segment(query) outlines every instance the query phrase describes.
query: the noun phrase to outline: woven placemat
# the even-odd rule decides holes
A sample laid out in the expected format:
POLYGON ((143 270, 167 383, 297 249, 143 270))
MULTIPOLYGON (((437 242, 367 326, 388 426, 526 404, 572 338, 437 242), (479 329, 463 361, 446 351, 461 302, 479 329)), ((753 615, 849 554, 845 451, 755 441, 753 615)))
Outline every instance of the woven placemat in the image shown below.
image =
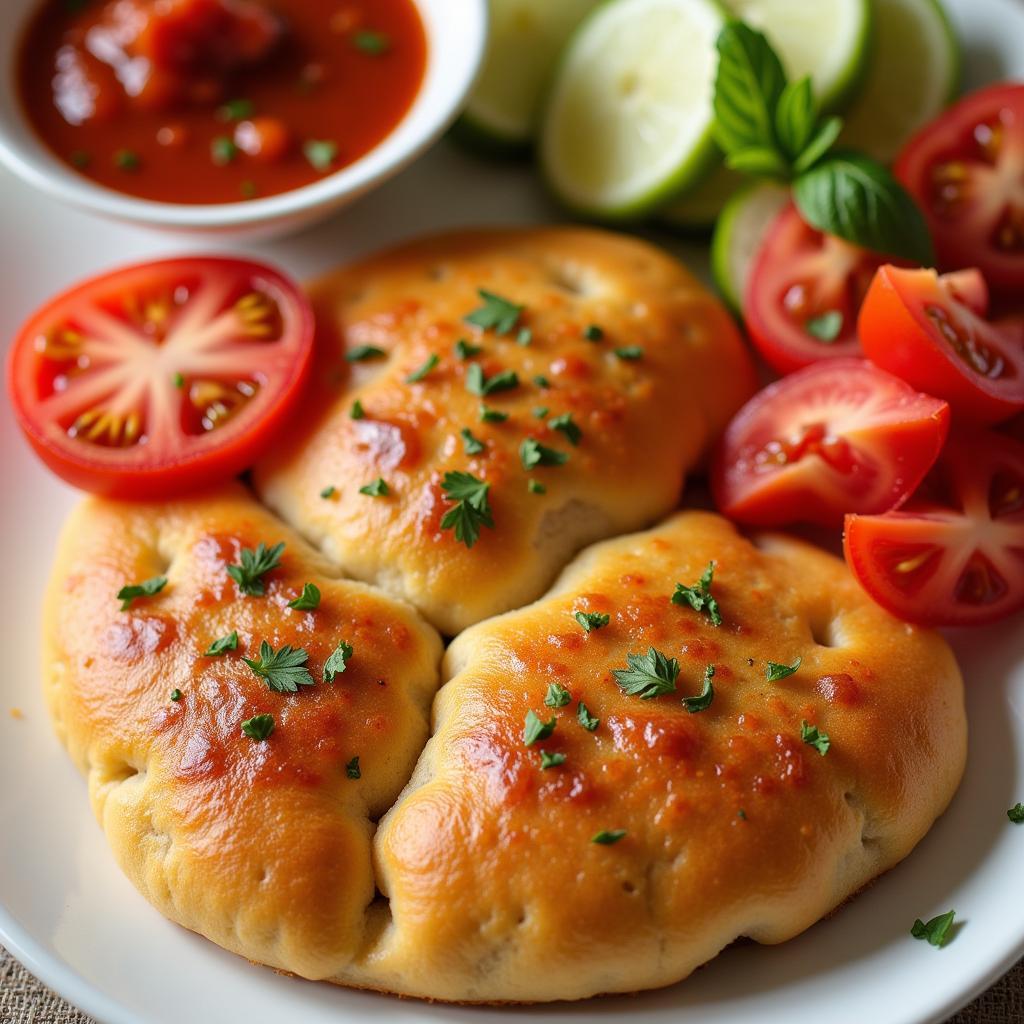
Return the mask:
MULTIPOLYGON (((0 946, 0 1024, 93 1024, 92 1019, 83 1014, 41 984, 0 946)), ((1014 969, 966 1008, 950 1020, 949 1024, 1021 1024, 1024 1020, 1024 961, 1021 961, 1014 969)))

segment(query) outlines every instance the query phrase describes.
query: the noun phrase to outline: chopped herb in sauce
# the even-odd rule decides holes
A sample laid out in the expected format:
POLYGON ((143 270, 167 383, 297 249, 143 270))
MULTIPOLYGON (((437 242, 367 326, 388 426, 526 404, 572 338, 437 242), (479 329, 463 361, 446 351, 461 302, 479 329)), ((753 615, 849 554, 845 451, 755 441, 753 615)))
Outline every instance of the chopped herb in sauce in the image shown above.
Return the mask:
POLYGON ((697 713, 707 710, 712 704, 714 697, 714 688, 712 682, 715 672, 715 665, 706 665, 701 693, 697 696, 682 698, 682 704, 688 713, 697 713))
POLYGON ((281 555, 285 548, 284 541, 269 549, 261 541, 255 551, 245 548, 240 551, 240 565, 229 564, 226 568, 227 573, 237 584, 240 592, 246 596, 263 596, 265 592, 265 584, 262 576, 279 567, 281 555))
POLYGON ((697 612, 706 613, 713 626, 719 626, 722 620, 718 603, 711 593, 715 563, 710 561, 699 582, 689 587, 676 583, 676 589, 671 598, 673 604, 683 606, 687 605, 697 612))
POLYGON ((116 596, 122 602, 121 611, 128 610, 136 599, 154 596, 164 589, 168 581, 166 576, 156 576, 137 584, 126 585, 119 590, 116 596))
POLYGON ((372 56, 380 56, 385 54, 391 49, 391 38, 386 34, 378 31, 366 30, 354 32, 352 39, 354 47, 362 53, 372 56))
POLYGON ((481 404, 479 411, 481 421, 486 422, 504 422, 509 418, 509 414, 498 410, 491 409, 481 404))
POLYGON ((235 629, 230 634, 221 637, 212 642, 208 648, 204 653, 204 657, 216 657, 221 656, 229 652, 237 650, 238 646, 238 635, 235 629))
POLYGON ((571 700, 571 696, 568 690, 555 681, 549 684, 544 701, 545 705, 549 707, 562 707, 567 705, 571 700))
POLYGON ((541 720, 534 711, 529 710, 525 717, 523 736, 524 745, 528 747, 539 741, 550 737, 556 728, 556 719, 553 715, 547 722, 541 720))
POLYGON ((178 372, 174 374, 173 381, 175 388, 180 389, 184 388, 185 380, 184 375, 178 372))
POLYGON ((170 700, 173 702, 178 702, 181 700, 183 695, 181 689, 176 688, 171 691, 170 696, 170 700))
POLYGON ((354 648, 345 641, 341 641, 325 662, 322 673, 324 683, 333 683, 337 675, 344 673, 347 667, 347 662, 353 656, 354 648))
POLYGON ((416 383, 425 379, 440 362, 438 355, 433 352, 421 366, 405 378, 406 383, 416 383))
POLYGON ((549 407, 545 406, 534 407, 532 411, 534 418, 543 419, 548 415, 549 407))
POLYGON ((542 748, 541 753, 541 761, 540 766, 543 771, 563 764, 567 760, 567 755, 563 753, 550 753, 542 748))
POLYGON ((615 354, 620 360, 629 361, 637 361, 642 359, 644 355, 644 349, 639 346, 625 346, 614 349, 615 354))
POLYGON ((377 347, 369 345, 360 345, 346 352, 345 357, 346 361, 351 362, 359 362, 386 357, 387 353, 383 350, 377 347))
POLYGON ((361 778, 360 759, 358 755, 350 759, 346 764, 345 768, 347 779, 357 780, 361 778))
POLYGON ((586 730, 592 732, 596 730, 600 723, 600 719, 591 715, 588 708, 583 701, 579 701, 577 708, 577 719, 579 724, 586 730))
POLYGON ((612 845, 618 842, 627 835, 627 831, 623 829, 615 829, 611 830, 601 830, 592 837, 591 843, 602 845, 612 845))
POLYGON ((478 539, 481 526, 494 527, 488 497, 490 485, 465 472, 448 472, 442 482, 442 488, 447 499, 455 503, 445 514, 440 524, 442 530, 453 529, 456 540, 471 549, 478 539))
POLYGON ((275 730, 275 720, 272 714, 260 714, 243 721, 241 725, 241 731, 246 737, 258 741, 266 741, 275 730))
POLYGON ((583 337, 587 340, 593 342, 600 342, 604 337, 604 330, 598 325, 594 324, 590 324, 583 330, 583 337))
POLYGON ((516 340, 517 344, 524 347, 529 346, 532 342, 532 330, 524 327, 519 330, 516 340))
POLYGON ((373 497, 381 497, 388 496, 390 492, 388 484, 382 478, 378 477, 377 479, 359 488, 359 493, 373 497))
POLYGON ((315 584, 308 582, 304 584, 303 589, 299 597, 288 603, 288 607, 293 609, 302 611, 307 610, 314 610, 319 607, 321 599, 321 593, 319 589, 315 584))
POLYGON ((460 435, 463 441, 464 450, 467 455, 474 455, 482 453, 486 450, 486 445, 473 435, 472 431, 468 428, 464 428, 460 431, 460 435))
POLYGON ((791 665, 782 664, 771 661, 767 661, 765 674, 768 681, 778 681, 794 674, 800 667, 802 663, 802 658, 798 657, 791 665))
POLYGON ((245 120, 251 117, 254 112, 254 106, 252 102, 246 99, 233 99, 220 106, 217 111, 217 117, 223 122, 233 122, 245 120))
POLYGON ((670 658, 650 646, 646 654, 627 653, 627 669, 612 670, 617 684, 627 695, 636 696, 646 700, 674 692, 680 669, 678 661, 674 658, 670 658))
POLYGON ((911 930, 911 934, 914 938, 926 941, 932 946, 940 948, 948 943, 950 936, 950 932, 955 916, 955 911, 951 910, 946 913, 938 916, 926 922, 916 919, 911 930))
POLYGON ((528 491, 533 494, 541 495, 546 494, 547 488, 541 483, 533 478, 528 481, 528 491))
POLYGON ((328 500, 334 497, 337 493, 337 488, 333 485, 329 485, 320 491, 320 497, 323 499, 328 500))
POLYGON ((336 142, 328 140, 308 140, 303 147, 303 153, 307 160, 314 169, 321 172, 326 172, 330 170, 338 156, 338 146, 336 142))
POLYGON ((588 633, 594 630, 602 628, 608 625, 610 621, 610 615, 606 613, 592 612, 576 611, 574 617, 578 624, 588 633))
POLYGON ((525 470, 530 470, 538 466, 560 466, 567 462, 569 458, 568 454, 545 446, 533 438, 526 438, 520 446, 520 456, 522 465, 525 470))
POLYGON ((463 338, 455 342, 454 349, 457 358, 463 361, 480 354, 484 349, 480 346, 471 345, 467 340, 463 338))
POLYGON ((533 383, 538 387, 545 390, 551 388, 550 381, 544 375, 537 375, 533 377, 533 383))
POLYGON ((265 639, 260 646, 259 657, 255 659, 243 659, 255 675, 263 679, 271 690, 280 693, 296 693, 300 686, 314 686, 315 682, 307 670, 308 654, 305 649, 285 645, 275 652, 265 639))
POLYGON ((516 326, 524 307, 494 293, 481 288, 477 291, 484 304, 466 316, 465 321, 484 330, 493 329, 497 335, 505 335, 511 332, 516 326))
POLYGON ((361 420, 365 418, 365 410, 360 400, 356 399, 353 403, 350 409, 350 418, 354 420, 361 420))
POLYGON ((90 166, 92 162, 92 158, 91 154, 83 150, 76 150, 70 154, 70 160, 73 166, 80 169, 84 169, 90 166))
POLYGON ((830 748, 830 737, 825 733, 820 731, 817 726, 812 726, 805 719, 801 725, 801 740, 806 744, 815 748, 821 756, 825 756, 830 748))
POLYGON ((234 161, 239 155, 239 148, 232 139, 226 136, 218 136, 213 139, 210 146, 211 159, 216 166, 226 166, 234 161))
POLYGON ((120 149, 114 155, 114 160, 115 166, 122 170, 132 172, 137 171, 141 165, 141 160, 138 154, 133 151, 125 149, 120 149))
POLYGON ((475 363, 470 365, 465 377, 465 386, 469 392, 480 397, 485 397, 498 392, 514 389, 519 386, 519 380, 517 375, 514 371, 506 370, 487 378, 479 364, 475 363))
POLYGON ((571 413, 565 413, 551 419, 548 424, 550 428, 563 433, 568 440, 573 446, 577 446, 582 438, 582 431, 578 425, 574 421, 571 413))

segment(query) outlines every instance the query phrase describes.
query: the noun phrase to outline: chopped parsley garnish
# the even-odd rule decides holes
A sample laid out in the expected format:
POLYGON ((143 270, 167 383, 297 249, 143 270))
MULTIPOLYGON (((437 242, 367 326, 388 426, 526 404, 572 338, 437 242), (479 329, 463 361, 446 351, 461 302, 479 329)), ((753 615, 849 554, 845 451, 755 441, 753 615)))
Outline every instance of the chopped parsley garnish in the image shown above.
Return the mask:
POLYGON ((345 765, 346 775, 349 779, 356 780, 361 779, 360 759, 358 755, 351 758, 345 765))
POLYGON ((924 940, 933 946, 940 948, 949 942, 949 935, 955 916, 955 911, 951 910, 946 913, 938 916, 925 923, 919 919, 915 920, 911 930, 911 935, 916 939, 924 940))
POLYGON ((230 634, 221 637, 212 642, 208 649, 204 653, 204 657, 216 657, 224 655, 228 652, 237 650, 238 646, 238 635, 235 629, 230 634))
POLYGON ((740 820, 747 821, 747 815, 744 809, 740 808, 737 812, 737 816, 740 820))
POLYGON ((550 428, 563 433, 573 446, 577 446, 582 438, 582 431, 574 421, 571 413, 565 413, 551 419, 548 424, 550 428))
POLYGON ((584 702, 580 701, 577 708, 577 719, 579 724, 585 729, 592 732, 596 730, 601 720, 591 715, 587 707, 584 702))
POLYGON ((245 120, 251 117, 254 111, 254 106, 252 102, 246 99, 235 99, 226 102, 217 109, 217 116, 221 121, 230 122, 245 120))
POLYGON ((243 721, 241 725, 241 730, 244 735, 256 741, 266 741, 275 729, 275 720, 272 714, 260 714, 243 721))
POLYGON ((490 485, 465 472, 450 472, 445 474, 442 485, 446 498, 456 503, 445 514, 440 524, 442 530, 453 529, 457 541, 465 544, 467 548, 472 548, 478 539, 481 526, 494 527, 488 497, 490 485))
POLYGON ((478 293, 484 304, 466 316, 465 321, 484 330, 492 329, 499 335, 509 334, 516 326, 524 307, 484 289, 478 289, 478 293))
POLYGON ((533 710, 529 710, 525 717, 523 736, 524 745, 528 747, 539 741, 550 737, 556 728, 556 719, 553 715, 547 722, 542 721, 533 710))
POLYGON ((825 756, 830 748, 830 739, 828 735, 820 731, 817 726, 812 726, 805 719, 801 725, 801 740, 806 744, 815 748, 821 756, 825 756))
POLYGON ((386 34, 378 31, 368 30, 363 30, 353 33, 352 40, 354 47, 365 54, 372 56, 379 56, 388 52, 391 47, 391 38, 386 34))
POLYGON ((382 478, 378 477, 377 479, 359 488, 359 493, 373 497, 382 497, 386 496, 390 493, 388 485, 382 478))
POLYGON ((520 446, 520 456, 522 465, 525 470, 530 470, 538 466, 560 466, 568 461, 569 455, 543 445, 534 438, 526 438, 520 446))
POLYGON ((354 648, 345 641, 341 641, 326 661, 323 668, 322 676, 324 683, 333 683, 337 675, 345 673, 348 660, 353 656, 354 648))
POLYGON ((606 613, 577 611, 574 615, 575 620, 583 628, 585 632, 589 633, 594 630, 602 628, 608 625, 610 621, 610 615, 606 613))
POLYGON ((180 372, 176 372, 173 377, 173 383, 176 389, 183 389, 185 382, 185 378, 180 372))
POLYGON ((532 341, 532 330, 524 327, 519 330, 516 340, 517 344, 524 347, 530 345, 532 341))
POLYGON ((309 610, 314 610, 318 608, 321 600, 321 593, 319 589, 315 584, 308 582, 304 584, 303 589, 299 597, 288 603, 288 607, 293 609, 302 611, 309 610))
POLYGON ((377 347, 369 345, 360 345, 346 352, 345 357, 346 361, 351 362, 359 362, 384 357, 388 354, 383 350, 377 347))
POLYGON ((434 368, 439 364, 440 360, 436 353, 432 353, 422 365, 416 370, 405 378, 406 383, 413 383, 420 382, 429 375, 434 368))
POLYGON ((1024 823, 1024 803, 1019 802, 1007 811, 1007 816, 1010 821, 1015 824, 1020 824, 1024 823))
POLYGON ((537 480, 531 479, 528 482, 528 491, 533 494, 542 495, 546 493, 546 487, 537 480))
POLYGON ((319 494, 321 498, 327 500, 333 498, 337 493, 337 488, 333 485, 329 485, 320 491, 319 494))
POLYGON ((467 390, 471 393, 480 397, 485 397, 498 392, 513 389, 519 386, 519 380, 515 371, 507 370, 502 371, 489 378, 486 377, 480 364, 475 363, 470 365, 466 374, 465 383, 467 390))
POLYGON ((825 344, 830 344, 836 340, 843 328, 844 318, 842 312, 835 310, 830 310, 818 316, 813 317, 805 323, 806 332, 825 344))
POLYGON ((612 670, 617 684, 627 695, 638 696, 642 699, 651 699, 675 691, 680 668, 676 658, 668 658, 653 647, 649 647, 648 651, 645 655, 631 653, 627 654, 628 669, 612 670))
POLYGON ((238 157, 239 149, 233 140, 226 136, 218 136, 213 139, 210 146, 211 160, 218 166, 225 166, 231 163, 238 157))
POLYGON ((246 596, 263 596, 265 592, 265 584, 262 578, 265 574, 279 567, 281 555, 286 547, 284 541, 269 549, 261 541, 255 551, 246 548, 240 551, 240 565, 229 565, 225 568, 228 574, 237 584, 240 592, 246 596))
POLYGON ((361 420, 365 418, 365 410, 360 400, 356 399, 352 404, 350 411, 350 418, 354 420, 361 420))
POLYGON ((544 419, 548 415, 549 407, 545 406, 534 407, 532 411, 533 416, 538 419, 544 419))
POLYGON ((544 704, 549 707, 562 707, 571 702, 571 696, 568 690, 555 681, 549 684, 546 695, 544 700, 544 704))
POLYGON ((604 331, 599 325, 593 324, 589 324, 583 331, 583 337, 587 340, 593 342, 600 342, 604 337, 604 331))
POLYGON ((176 688, 171 691, 170 696, 170 700, 173 702, 178 702, 181 700, 183 695, 181 689, 176 688))
POLYGON ((314 169, 321 172, 329 171, 337 158, 338 152, 338 146, 336 142, 328 140, 308 140, 303 147, 303 154, 314 169))
POLYGON ((240 193, 244 198, 249 199, 255 198, 259 192, 258 187, 254 181, 247 179, 241 182, 239 187, 240 193))
POLYGON ((782 664, 771 661, 767 661, 765 674, 767 680, 772 682, 781 680, 795 673, 800 667, 802 663, 802 658, 798 657, 791 665, 782 664))
POLYGON ((91 164, 92 160, 91 154, 83 150, 76 150, 71 153, 70 159, 72 164, 79 169, 85 169, 91 164))
POLYGON ((455 353, 458 359, 464 361, 483 352, 483 347, 472 345, 465 338, 457 340, 454 347, 455 353))
POLYGON ((627 831, 623 829, 614 829, 612 830, 602 830, 596 833, 591 839, 591 843, 602 845, 613 845, 619 841, 627 835, 627 831))
POLYGON ((563 753, 550 753, 542 748, 541 753, 541 769, 544 770, 561 765, 566 761, 567 755, 563 753))
POLYGON ((122 611, 129 609, 134 601, 139 598, 154 596, 164 589, 168 581, 166 576, 156 576, 138 584, 126 585, 119 590, 116 596, 122 602, 121 607, 122 611))
POLYGON ((265 639, 260 646, 259 657, 255 659, 243 659, 256 676, 264 679, 270 689, 280 693, 296 693, 299 687, 316 685, 307 668, 308 654, 303 648, 294 649, 289 645, 283 645, 276 653, 265 639))
POLYGON ((712 704, 714 697, 714 688, 712 682, 715 672, 715 665, 706 665, 701 693, 697 696, 683 698, 682 703, 688 713, 697 713, 707 710, 712 704))
POLYGON ((644 355, 644 349, 639 346, 625 346, 614 349, 616 356, 620 359, 626 361, 634 361, 641 360, 644 355))
POLYGON ((710 561, 699 582, 690 587, 677 583, 676 589, 671 598, 672 603, 683 606, 687 605, 696 611, 707 614, 713 626, 719 626, 722 620, 718 603, 711 593, 715 563, 710 561))
POLYGON ((479 411, 481 421, 486 422, 505 422, 508 418, 510 414, 497 410, 491 409, 481 404, 479 411))
POLYGON ((482 453, 486 450, 486 445, 473 435, 472 431, 468 428, 463 428, 460 433, 463 441, 464 450, 467 455, 474 455, 482 453))
POLYGON ((549 379, 542 375, 537 375, 533 377, 533 383, 541 389, 548 389, 551 387, 549 379))
POLYGON ((138 154, 132 150, 122 149, 116 152, 114 156, 114 163, 121 170, 133 172, 138 170, 141 165, 141 160, 138 154))

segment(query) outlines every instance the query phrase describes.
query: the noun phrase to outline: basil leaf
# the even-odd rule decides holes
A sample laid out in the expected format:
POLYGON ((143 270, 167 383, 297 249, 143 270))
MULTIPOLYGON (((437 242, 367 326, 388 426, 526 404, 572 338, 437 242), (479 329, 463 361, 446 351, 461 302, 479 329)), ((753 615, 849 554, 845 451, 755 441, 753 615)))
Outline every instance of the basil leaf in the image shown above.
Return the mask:
POLYGON ((843 120, 838 117, 831 117, 821 124, 817 131, 793 162, 793 169, 798 175, 808 170, 826 154, 838 137, 843 127, 843 120))
POLYGON ((780 95, 774 116, 774 125, 779 147, 792 161, 802 154, 813 136, 817 119, 817 110, 809 75, 796 82, 788 84, 780 95))
POLYGON ((834 154, 796 179, 793 186, 793 197, 804 220, 813 227, 874 252, 927 265, 934 264, 934 251, 925 220, 913 200, 887 169, 868 157, 847 152, 834 154))
POLYGON ((754 176, 786 180, 789 176, 789 165, 776 149, 768 147, 751 147, 735 151, 726 158, 726 163, 729 168, 738 172, 754 176))
POLYGON ((933 946, 940 948, 948 943, 950 936, 950 932, 955 916, 955 910, 950 911, 925 922, 916 918, 911 930, 911 934, 914 938, 926 941, 933 946))

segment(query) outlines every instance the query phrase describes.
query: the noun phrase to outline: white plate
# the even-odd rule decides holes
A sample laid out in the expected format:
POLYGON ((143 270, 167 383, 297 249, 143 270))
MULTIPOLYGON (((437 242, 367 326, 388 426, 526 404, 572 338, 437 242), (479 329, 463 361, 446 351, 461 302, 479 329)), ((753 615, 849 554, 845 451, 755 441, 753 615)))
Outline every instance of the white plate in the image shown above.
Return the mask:
MULTIPOLYGON (((57 528, 75 496, 42 471, 18 437, 5 402, 0 407, 0 624, 0 941, 50 986, 107 1024, 219 1024, 236 1020, 254 1024, 344 1024, 369 1018, 401 1022, 623 1019, 642 1024, 818 1024, 824 1019, 840 1024, 925 1024, 942 1020, 987 985, 1024 953, 1024 916, 1018 910, 1024 882, 1024 828, 1009 825, 1004 811, 1024 794, 1024 641, 1019 622, 955 639, 968 682, 971 750, 966 778, 950 810, 910 858, 832 918, 781 947, 736 946, 681 986, 647 995, 528 1010, 463 1009, 401 1001, 285 978, 236 958, 167 922, 139 897, 115 866, 87 806, 85 787, 52 734, 40 695, 36 649, 39 605, 57 528), (908 937, 910 924, 952 907, 964 922, 951 945, 940 951, 908 937), (21 721, 7 715, 14 706, 25 712, 21 721)), ((557 217, 524 170, 479 163, 445 146, 335 221, 304 235, 260 248, 260 253, 301 276, 419 231, 448 225, 549 220, 557 217)), ((50 204, 0 173, 0 338, 6 338, 37 303, 79 276, 121 261, 190 248, 190 243, 103 223, 50 204)), ((968 50, 969 84, 1024 74, 1024 5, 1014 0, 958 0, 953 9, 968 50)))

